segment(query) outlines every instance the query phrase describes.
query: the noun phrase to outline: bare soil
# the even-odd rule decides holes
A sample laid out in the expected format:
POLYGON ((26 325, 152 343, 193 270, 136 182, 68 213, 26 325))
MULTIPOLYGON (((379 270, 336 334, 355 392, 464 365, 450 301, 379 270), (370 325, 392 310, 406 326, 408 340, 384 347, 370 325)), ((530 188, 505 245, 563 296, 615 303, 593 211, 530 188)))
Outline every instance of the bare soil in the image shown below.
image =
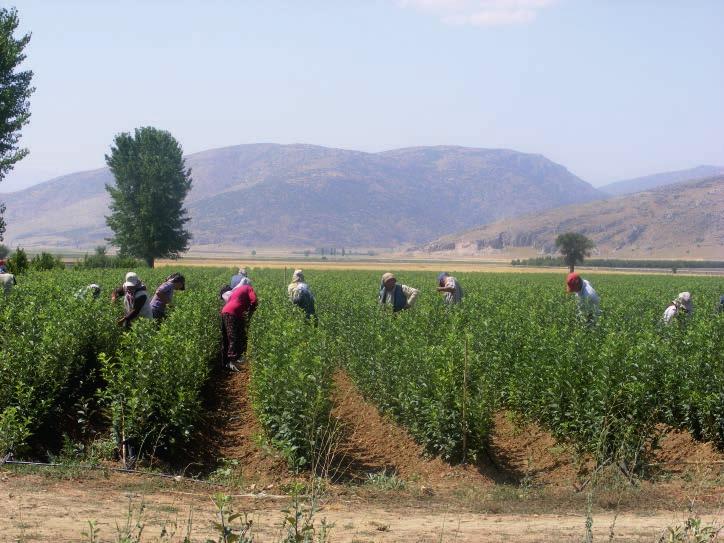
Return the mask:
MULTIPOLYGON (((208 491, 182 483, 158 484, 143 478, 113 475, 107 477, 91 476, 69 480, 38 474, 22 474, 3 468, 0 474, 0 541, 42 541, 65 542, 88 541, 81 533, 88 530, 88 520, 97 521, 99 541, 116 541, 117 532, 129 523, 132 528, 140 523, 143 527, 142 541, 158 541, 163 528, 177 536, 170 541, 181 541, 191 518, 191 540, 196 542, 218 537, 212 523, 218 519, 208 491)), ((474 512, 453 502, 441 504, 432 499, 411 501, 393 494, 379 494, 376 500, 354 495, 336 495, 322 499, 315 517, 316 527, 323 519, 332 524, 331 540, 335 542, 379 542, 582 541, 584 533, 585 519, 584 510, 551 514, 474 512)), ((607 540, 612 530, 616 541, 655 541, 668 527, 684 524, 688 514, 685 509, 674 511, 643 508, 637 511, 595 511, 593 518, 594 540, 607 540)), ((289 500, 268 500, 237 497, 232 502, 235 511, 245 512, 253 522, 256 541, 278 541, 282 533, 283 509, 290 506, 289 500)), ((700 516, 706 524, 721 522, 721 514, 710 510, 700 516)))
POLYGON ((291 505, 290 489, 301 482, 308 492, 319 484, 314 475, 322 471, 329 476, 318 495, 317 527, 323 518, 334 524, 330 540, 337 542, 375 542, 582 541, 589 496, 591 501, 594 538, 618 541, 655 541, 668 527, 683 524, 694 509, 705 523, 721 523, 724 504, 724 455, 705 443, 697 443, 686 433, 670 431, 660 442, 652 461, 655 465, 650 478, 632 485, 613 474, 595 489, 575 490, 579 467, 570 450, 537 425, 524 423, 505 412, 497 413, 488 456, 475 465, 452 466, 438 458, 430 458, 409 434, 364 399, 346 374, 336 373, 332 415, 339 424, 326 455, 320 460, 316 473, 291 474, 283 457, 265 444, 248 398, 249 367, 238 373, 218 372, 212 380, 208 415, 186 472, 193 473, 195 464, 211 466, 206 474, 216 485, 108 472, 0 466, 0 541, 83 541, 88 520, 97 520, 100 541, 115 541, 118 527, 124 528, 129 518, 144 525, 142 541, 158 541, 163 525, 181 540, 190 515, 192 519, 192 542, 214 537, 215 508, 210 498, 216 491, 232 495, 234 510, 247 513, 254 522, 256 541, 278 541, 282 534, 283 510, 291 505), (394 474, 398 483, 389 489, 383 483, 394 474), (386 474, 376 481, 369 474, 386 474))

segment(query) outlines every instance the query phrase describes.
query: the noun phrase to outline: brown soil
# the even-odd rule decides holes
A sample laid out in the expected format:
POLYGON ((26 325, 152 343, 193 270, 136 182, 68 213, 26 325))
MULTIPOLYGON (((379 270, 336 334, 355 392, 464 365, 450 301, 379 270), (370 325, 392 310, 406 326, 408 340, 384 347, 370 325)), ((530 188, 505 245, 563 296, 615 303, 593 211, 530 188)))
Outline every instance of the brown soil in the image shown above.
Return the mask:
POLYGON ((202 451, 199 463, 207 466, 218 467, 230 467, 239 473, 239 480, 264 486, 286 480, 291 478, 286 461, 276 452, 264 444, 262 429, 253 411, 249 395, 250 369, 249 364, 243 364, 238 373, 219 369, 212 377, 207 396, 210 402, 206 407, 208 414, 197 442, 189 448, 202 451))
POLYGON ((689 432, 677 430, 667 430, 662 428, 665 432, 657 447, 653 450, 652 463, 657 463, 670 472, 678 472, 686 470, 688 466, 703 465, 712 466, 722 465, 720 469, 724 470, 724 451, 718 451, 712 443, 695 441, 689 432))
POLYGON ((568 447, 559 444, 551 434, 534 423, 520 423, 511 413, 503 411, 495 414, 493 427, 490 439, 489 455, 492 462, 500 470, 510 475, 514 481, 538 484, 555 485, 574 485, 578 471, 572 454, 568 447))
POLYGON ((375 406, 365 400, 347 374, 339 370, 334 377, 333 407, 332 415, 339 424, 340 434, 335 450, 337 459, 334 476, 356 480, 363 480, 367 478, 367 474, 384 472, 388 474, 395 474, 403 479, 419 479, 433 484, 446 480, 464 478, 470 482, 486 485, 492 484, 492 479, 469 467, 452 466, 439 458, 432 458, 426 454, 424 448, 416 442, 407 431, 388 417, 381 414, 375 406))
MULTIPOLYGON (((6 468, 0 468, 0 541, 27 542, 68 542, 89 541, 80 534, 88 529, 88 520, 97 520, 99 542, 117 541, 117 530, 125 527, 130 514, 132 521, 129 526, 135 531, 143 525, 143 542, 182 542, 188 519, 192 518, 191 542, 200 542, 219 537, 212 524, 218 518, 208 492, 202 487, 178 483, 161 483, 154 485, 144 478, 116 474, 68 480, 49 475, 25 474, 6 468), (159 538, 163 526, 176 536, 165 539, 159 538)), ((315 519, 316 527, 323 518, 334 524, 330 541, 337 543, 445 542, 516 541, 524 542, 543 541, 571 542, 583 540, 585 521, 583 502, 575 511, 537 514, 530 510, 518 513, 475 511, 456 502, 415 501, 380 493, 375 501, 356 496, 330 497, 322 501, 315 519)), ((655 541, 670 526, 682 525, 688 516, 685 507, 672 511, 658 510, 643 504, 635 511, 608 511, 596 508, 593 515, 593 532, 595 541, 607 539, 612 526, 616 541, 655 541)), ((266 500, 237 497, 233 499, 233 511, 246 512, 254 524, 255 541, 268 542, 281 540, 283 509, 290 506, 289 500, 266 500)), ((700 512, 703 523, 721 523, 721 517, 715 508, 700 512)), ((504 503, 511 498, 500 496, 496 501, 504 503)))
MULTIPOLYGON (((581 473, 571 447, 560 443, 548 432, 535 423, 519 422, 512 413, 503 411, 495 414, 490 446, 490 457, 494 464, 501 470, 514 476, 518 482, 524 481, 536 484, 567 486, 575 484, 581 473)), ((662 426, 658 429, 662 436, 657 445, 650 450, 647 456, 648 467, 657 469, 648 471, 680 474, 686 472, 706 470, 714 477, 724 472, 724 452, 717 450, 712 443, 695 441, 689 432, 670 429, 662 426)), ((582 467, 590 467, 590 462, 582 467)))

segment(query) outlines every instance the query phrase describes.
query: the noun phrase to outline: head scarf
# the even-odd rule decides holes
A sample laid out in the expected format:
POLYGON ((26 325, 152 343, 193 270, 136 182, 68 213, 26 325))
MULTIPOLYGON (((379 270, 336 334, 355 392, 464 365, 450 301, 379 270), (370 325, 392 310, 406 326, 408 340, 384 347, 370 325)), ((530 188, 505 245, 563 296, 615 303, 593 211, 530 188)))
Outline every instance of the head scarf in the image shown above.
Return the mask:
POLYGON ((688 292, 681 292, 673 302, 675 305, 683 307, 687 312, 691 312, 692 307, 692 303, 691 294, 688 292))
POLYGON ((384 274, 383 273, 381 280, 381 281, 383 284, 387 282, 388 280, 392 279, 396 279, 393 273, 388 272, 384 274))
POLYGON ((293 273, 292 278, 292 282, 304 282, 304 277, 303 270, 299 269, 295 269, 293 273))
POLYGON ((580 274, 573 272, 568 274, 566 281, 567 289, 566 287, 567 292, 576 292, 580 289, 577 288, 580 280, 580 274))

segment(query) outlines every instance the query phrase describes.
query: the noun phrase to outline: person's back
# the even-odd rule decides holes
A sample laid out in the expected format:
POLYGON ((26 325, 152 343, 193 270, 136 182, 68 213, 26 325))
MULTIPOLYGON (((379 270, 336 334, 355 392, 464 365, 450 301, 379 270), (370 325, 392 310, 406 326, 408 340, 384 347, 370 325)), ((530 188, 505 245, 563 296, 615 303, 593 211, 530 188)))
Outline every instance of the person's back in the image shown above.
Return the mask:
POLYGON ((600 313, 599 307, 600 299, 598 295, 591 285, 589 281, 581 278, 579 274, 575 272, 571 272, 566 279, 566 290, 570 293, 574 293, 577 299, 579 312, 581 316, 590 324, 594 324, 600 313))
POLYGON ((678 314, 678 308, 676 304, 672 302, 666 309, 663 315, 662 320, 665 324, 669 324, 678 314))
POLYGON ((176 290, 185 290, 185 278, 180 274, 174 273, 167 278, 156 290, 150 304, 154 319, 165 318, 167 305, 172 303, 174 292, 176 290))
POLYGON ((443 300, 446 305, 454 305, 461 302, 463 295, 463 289, 456 278, 444 272, 438 276, 438 291, 443 292, 443 300))
POLYGON ((138 313, 138 317, 148 318, 149 319, 153 318, 152 310, 150 302, 150 298, 146 290, 144 285, 141 285, 139 289, 126 295, 124 303, 129 314, 136 307, 140 307, 138 313))
POLYGON ((243 318, 248 313, 253 312, 257 303, 257 298, 252 286, 250 285, 241 285, 233 290, 228 300, 221 310, 221 314, 228 314, 233 315, 239 318, 243 318))
POLYGON ((246 268, 241 267, 238 271, 237 274, 233 275, 230 280, 229 284, 232 290, 238 286, 243 285, 251 285, 251 282, 248 276, 246 268))
POLYGON ((15 277, 13 274, 5 272, 6 273, 0 273, 0 285, 2 285, 3 291, 5 295, 9 295, 16 283, 15 277))
POLYGON ((582 279, 582 286, 580 292, 576 293, 580 304, 583 308, 591 310, 597 310, 600 303, 600 298, 588 280, 582 279))
POLYGON ((315 301, 314 296, 308 284, 304 282, 293 282, 288 287, 289 300, 295 305, 301 308, 305 313, 308 318, 315 314, 315 301))

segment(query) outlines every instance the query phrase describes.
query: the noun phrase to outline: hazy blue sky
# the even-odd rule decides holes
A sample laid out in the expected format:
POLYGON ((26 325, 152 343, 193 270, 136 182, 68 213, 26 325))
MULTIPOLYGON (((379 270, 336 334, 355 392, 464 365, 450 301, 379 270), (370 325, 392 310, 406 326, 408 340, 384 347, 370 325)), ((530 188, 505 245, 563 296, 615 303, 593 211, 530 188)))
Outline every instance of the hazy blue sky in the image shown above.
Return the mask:
POLYGON ((418 145, 450 144, 511 149, 544 154, 593 184, 705 163, 724 164, 724 1, 626 0, 508 0, 208 1, 16 1, 24 30, 33 33, 26 65, 35 71, 31 124, 24 130, 23 142, 32 152, 0 185, 0 192, 15 190, 58 175, 102 166, 114 134, 148 124, 172 131, 188 153, 221 146, 257 142, 301 142, 371 151, 418 145))

